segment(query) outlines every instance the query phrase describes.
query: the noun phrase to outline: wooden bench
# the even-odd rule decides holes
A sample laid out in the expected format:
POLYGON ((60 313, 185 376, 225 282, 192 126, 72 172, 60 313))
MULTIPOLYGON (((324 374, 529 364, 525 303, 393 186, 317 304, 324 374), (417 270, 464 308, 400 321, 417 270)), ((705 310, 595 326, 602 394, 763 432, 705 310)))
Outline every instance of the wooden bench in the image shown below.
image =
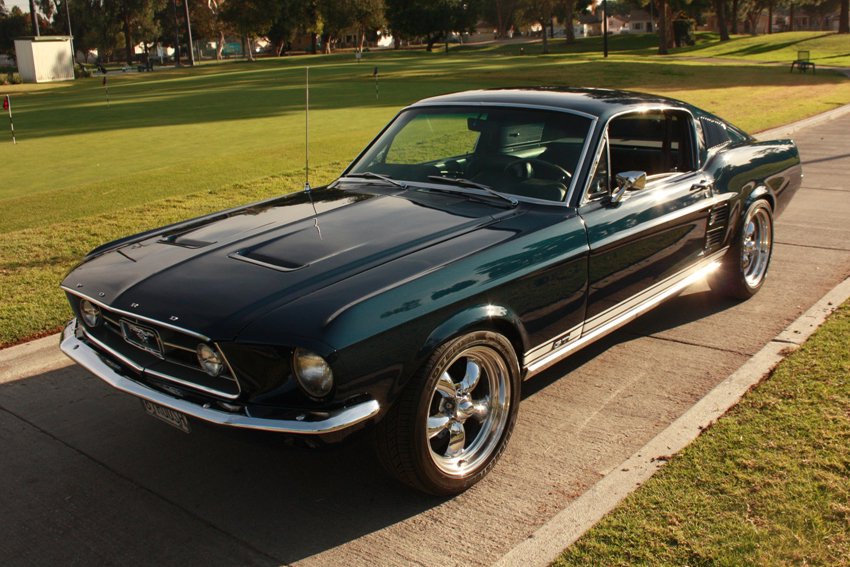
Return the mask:
POLYGON ((810 60, 810 51, 806 50, 804 51, 798 51, 798 55, 796 60, 792 62, 790 71, 792 72, 796 66, 800 72, 807 72, 810 67, 815 75, 816 71, 816 64, 810 60))

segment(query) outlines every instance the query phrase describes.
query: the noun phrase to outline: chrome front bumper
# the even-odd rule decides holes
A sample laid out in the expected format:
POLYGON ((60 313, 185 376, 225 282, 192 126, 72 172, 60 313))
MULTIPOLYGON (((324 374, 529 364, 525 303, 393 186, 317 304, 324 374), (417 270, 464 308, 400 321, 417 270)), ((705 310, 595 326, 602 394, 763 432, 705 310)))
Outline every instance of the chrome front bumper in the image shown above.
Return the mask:
POLYGON ((303 413, 303 419, 285 420, 278 420, 252 417, 248 415, 223 411, 198 405, 166 394, 135 381, 121 374, 104 362, 101 354, 76 336, 77 320, 73 319, 66 326, 62 334, 60 346, 61 350, 74 361, 116 389, 155 403, 207 422, 232 427, 304 435, 318 435, 332 433, 343 430, 369 419, 377 414, 380 408, 377 401, 372 400, 326 414, 322 419, 313 419, 309 412, 303 413))

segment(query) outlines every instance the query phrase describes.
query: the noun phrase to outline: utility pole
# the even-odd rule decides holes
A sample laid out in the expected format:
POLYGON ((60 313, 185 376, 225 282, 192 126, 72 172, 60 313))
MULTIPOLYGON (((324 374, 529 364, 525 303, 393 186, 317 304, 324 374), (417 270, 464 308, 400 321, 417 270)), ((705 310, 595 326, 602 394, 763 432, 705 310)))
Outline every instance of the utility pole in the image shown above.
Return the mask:
POLYGON ((195 61, 193 43, 191 27, 190 15, 189 10, 188 0, 183 0, 183 4, 185 9, 185 14, 188 33, 188 47, 190 58, 190 65, 193 66, 195 65, 195 61))

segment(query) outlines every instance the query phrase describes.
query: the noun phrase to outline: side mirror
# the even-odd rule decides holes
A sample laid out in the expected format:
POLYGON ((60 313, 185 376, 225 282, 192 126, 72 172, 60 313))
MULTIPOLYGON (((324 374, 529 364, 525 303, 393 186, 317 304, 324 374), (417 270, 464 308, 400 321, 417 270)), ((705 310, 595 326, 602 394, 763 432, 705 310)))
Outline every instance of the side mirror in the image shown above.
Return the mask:
POLYGON ((620 202, 627 191, 634 190, 639 190, 644 188, 646 184, 646 172, 642 171, 629 171, 620 173, 615 176, 617 187, 610 195, 610 202, 615 204, 620 202))

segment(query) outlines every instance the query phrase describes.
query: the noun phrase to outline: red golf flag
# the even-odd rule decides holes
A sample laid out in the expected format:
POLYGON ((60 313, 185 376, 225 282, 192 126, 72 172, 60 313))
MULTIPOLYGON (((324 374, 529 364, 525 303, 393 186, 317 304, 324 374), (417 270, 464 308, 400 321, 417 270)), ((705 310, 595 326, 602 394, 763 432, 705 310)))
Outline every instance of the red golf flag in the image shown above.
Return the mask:
POLYGON ((7 95, 4 96, 3 105, 3 109, 4 111, 8 111, 9 109, 9 96, 7 95))

